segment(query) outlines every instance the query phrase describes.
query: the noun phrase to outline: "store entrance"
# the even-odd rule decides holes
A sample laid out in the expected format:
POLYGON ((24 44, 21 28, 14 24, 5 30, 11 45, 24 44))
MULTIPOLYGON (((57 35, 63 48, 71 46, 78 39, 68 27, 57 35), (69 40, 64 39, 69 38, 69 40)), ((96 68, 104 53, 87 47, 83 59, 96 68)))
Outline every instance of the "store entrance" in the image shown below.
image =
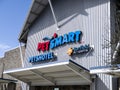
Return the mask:
POLYGON ((90 90, 90 86, 88 85, 81 85, 83 86, 79 85, 80 86, 76 85, 74 86, 41 86, 43 87, 37 86, 36 85, 35 90, 90 90))

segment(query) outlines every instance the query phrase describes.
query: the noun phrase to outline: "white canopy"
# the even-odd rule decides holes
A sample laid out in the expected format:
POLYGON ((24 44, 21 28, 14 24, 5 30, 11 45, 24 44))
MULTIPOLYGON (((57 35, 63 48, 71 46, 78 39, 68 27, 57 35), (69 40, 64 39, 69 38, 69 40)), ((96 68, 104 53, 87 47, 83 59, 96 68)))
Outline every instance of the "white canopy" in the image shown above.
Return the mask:
POLYGON ((91 82, 89 71, 90 70, 88 70, 74 62, 70 60, 68 61, 54 63, 43 65, 35 66, 27 68, 23 68, 14 70, 4 71, 4 74, 7 74, 13 77, 26 83, 30 83, 32 87, 33 86, 37 86, 37 85, 41 86, 54 85, 74 85, 72 84, 77 85, 89 85, 91 82))

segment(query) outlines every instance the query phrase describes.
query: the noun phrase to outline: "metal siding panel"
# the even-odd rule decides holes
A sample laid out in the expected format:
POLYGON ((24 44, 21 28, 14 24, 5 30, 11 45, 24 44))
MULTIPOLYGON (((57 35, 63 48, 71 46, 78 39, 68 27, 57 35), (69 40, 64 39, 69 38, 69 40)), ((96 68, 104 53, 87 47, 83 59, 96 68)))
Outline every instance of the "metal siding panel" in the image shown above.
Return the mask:
MULTIPOLYGON (((26 53, 25 63, 25 67, 31 66, 31 64, 27 62, 29 57, 39 55, 39 53, 37 50, 36 51, 38 42, 43 42, 42 38, 45 36, 52 36, 55 31, 59 36, 72 31, 81 30, 83 33, 82 41, 86 42, 83 44, 90 44, 95 46, 94 52, 90 55, 87 57, 82 56, 84 57, 79 56, 75 57, 71 57, 66 54, 68 48, 73 47, 77 47, 81 44, 78 43, 70 44, 63 45, 53 50, 49 50, 51 51, 55 51, 53 52, 58 54, 57 59, 58 61, 62 60, 66 60, 70 59, 73 60, 79 64, 89 69, 91 67, 97 66, 101 66, 106 65, 107 55, 110 51, 110 49, 104 49, 102 48, 102 44, 104 44, 104 38, 103 36, 107 37, 108 40, 110 40, 110 17, 109 12, 110 5, 109 0, 77 0, 73 2, 73 0, 55 0, 53 3, 53 5, 57 19, 59 22, 60 29, 58 32, 56 29, 54 22, 49 6, 47 6, 36 22, 33 25, 30 29, 28 36, 27 42, 26 53)), ((97 90, 106 90, 110 90, 110 81, 111 77, 106 75, 98 75, 97 86, 97 90)))

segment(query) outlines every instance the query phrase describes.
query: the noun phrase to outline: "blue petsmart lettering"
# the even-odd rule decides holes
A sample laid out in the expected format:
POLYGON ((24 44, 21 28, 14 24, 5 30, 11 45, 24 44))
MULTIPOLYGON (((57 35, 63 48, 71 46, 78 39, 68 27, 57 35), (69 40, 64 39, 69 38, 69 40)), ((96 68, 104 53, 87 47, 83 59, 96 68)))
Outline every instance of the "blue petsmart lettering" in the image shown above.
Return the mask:
POLYGON ((79 42, 81 38, 82 32, 81 31, 77 31, 75 32, 71 32, 67 34, 65 34, 62 36, 57 37, 51 40, 50 41, 50 49, 53 49, 61 45, 68 43, 75 42, 79 42))

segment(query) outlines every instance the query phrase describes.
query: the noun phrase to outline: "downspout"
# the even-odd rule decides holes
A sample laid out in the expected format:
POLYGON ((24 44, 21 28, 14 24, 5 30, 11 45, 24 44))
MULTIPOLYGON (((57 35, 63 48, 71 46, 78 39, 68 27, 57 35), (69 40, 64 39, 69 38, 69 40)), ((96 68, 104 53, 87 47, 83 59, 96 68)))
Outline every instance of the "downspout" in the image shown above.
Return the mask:
POLYGON ((112 65, 115 66, 116 66, 119 55, 120 51, 120 40, 117 44, 117 45, 113 54, 112 60, 113 58, 112 65))
POLYGON ((3 78, 3 74, 5 65, 3 61, 2 70, 1 78, 3 78))
POLYGON ((56 26, 57 30, 59 30, 59 28, 58 24, 54 11, 51 1, 52 0, 48 0, 52 13, 56 26))
POLYGON ((19 46, 20 52, 20 56, 22 64, 22 67, 24 67, 23 58, 22 50, 21 46, 22 48, 21 42, 19 42, 19 46))
MULTIPOLYGON (((24 60, 23 58, 22 49, 22 47, 21 42, 19 42, 20 55, 21 60, 22 64, 22 67, 24 67, 23 59, 24 60)), ((25 83, 21 81, 21 86, 22 90, 30 90, 28 88, 30 87, 25 83)))

